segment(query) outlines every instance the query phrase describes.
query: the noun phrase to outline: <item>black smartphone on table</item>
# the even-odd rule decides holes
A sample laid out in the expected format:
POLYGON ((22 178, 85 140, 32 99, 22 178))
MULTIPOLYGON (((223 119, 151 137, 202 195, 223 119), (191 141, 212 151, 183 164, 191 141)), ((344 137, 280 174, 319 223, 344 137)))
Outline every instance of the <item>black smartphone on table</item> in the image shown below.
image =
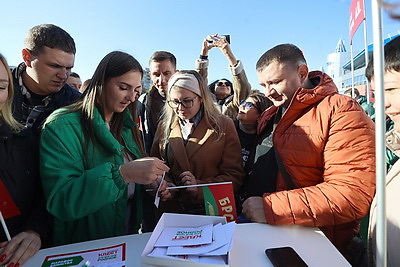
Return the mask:
POLYGON ((308 266, 299 255, 292 247, 278 247, 274 248, 269 248, 265 250, 266 255, 267 255, 274 267, 308 267, 308 266))

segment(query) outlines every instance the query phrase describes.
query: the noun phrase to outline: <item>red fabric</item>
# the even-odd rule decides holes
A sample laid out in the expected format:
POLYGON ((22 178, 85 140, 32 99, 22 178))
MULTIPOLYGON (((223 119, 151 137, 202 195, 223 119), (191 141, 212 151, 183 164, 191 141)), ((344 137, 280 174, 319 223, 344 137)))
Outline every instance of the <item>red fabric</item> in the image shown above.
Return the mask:
POLYGON ((9 218, 20 214, 20 212, 16 205, 9 194, 2 181, 0 179, 0 210, 4 219, 8 219, 9 218))
POLYGON ((350 42, 352 42, 352 38, 354 34, 364 19, 365 19, 364 2, 363 0, 353 0, 350 7, 350 18, 349 22, 350 32, 350 42))
MULTIPOLYGON (((218 212, 218 216, 224 216, 228 222, 233 221, 237 221, 237 215, 234 196, 232 183, 220 184, 216 183, 215 185, 207 185, 208 188, 211 192, 217 206, 218 212)), ((206 194, 204 196, 205 204, 207 203, 206 194)), ((206 207, 207 209, 207 204, 206 207)))

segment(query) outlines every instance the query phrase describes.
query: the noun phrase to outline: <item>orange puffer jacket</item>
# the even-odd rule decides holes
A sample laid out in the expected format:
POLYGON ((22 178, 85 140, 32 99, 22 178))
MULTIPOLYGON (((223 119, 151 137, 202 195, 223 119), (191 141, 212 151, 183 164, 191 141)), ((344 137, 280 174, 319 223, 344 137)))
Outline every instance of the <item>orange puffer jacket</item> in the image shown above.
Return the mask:
MULTIPOLYGON (((264 194, 264 206, 267 222, 275 225, 292 224, 310 226, 318 226, 337 248, 342 252, 352 237, 358 232, 360 219, 367 215, 375 192, 375 149, 374 124, 361 107, 356 101, 346 96, 338 94, 338 90, 329 76, 321 72, 317 71, 308 73, 311 81, 319 78, 319 84, 313 89, 299 88, 288 108, 276 127, 273 136, 274 147, 279 154, 286 169, 290 175, 297 189, 289 190, 282 176, 278 173, 277 192, 264 194)), ((263 113, 260 122, 262 128, 275 112, 277 108, 272 108, 263 113)))

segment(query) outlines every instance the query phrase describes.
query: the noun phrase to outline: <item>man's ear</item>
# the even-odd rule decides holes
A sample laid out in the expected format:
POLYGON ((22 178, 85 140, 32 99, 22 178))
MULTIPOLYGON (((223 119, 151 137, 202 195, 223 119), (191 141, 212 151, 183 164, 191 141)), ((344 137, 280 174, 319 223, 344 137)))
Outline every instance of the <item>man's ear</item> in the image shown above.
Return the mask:
POLYGON ((301 83, 305 83, 304 82, 308 76, 308 69, 307 65, 303 64, 298 67, 298 73, 301 80, 301 83))
POLYGON ((23 60, 27 67, 32 67, 31 62, 33 58, 32 54, 31 53, 28 49, 24 48, 23 50, 22 48, 22 56, 23 60))

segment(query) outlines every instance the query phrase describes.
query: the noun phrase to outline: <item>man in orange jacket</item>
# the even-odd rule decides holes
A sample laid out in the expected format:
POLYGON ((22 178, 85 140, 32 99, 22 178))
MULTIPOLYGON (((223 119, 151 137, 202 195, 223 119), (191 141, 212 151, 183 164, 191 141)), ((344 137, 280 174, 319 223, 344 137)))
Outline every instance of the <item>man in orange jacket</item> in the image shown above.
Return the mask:
POLYGON ((374 124, 361 107, 356 100, 338 93, 338 89, 328 75, 319 71, 309 72, 302 51, 292 44, 281 44, 267 51, 257 62, 257 70, 259 82, 265 89, 265 95, 275 104, 261 115, 259 123, 259 137, 258 144, 266 144, 269 138, 275 152, 276 164, 254 164, 263 169, 254 171, 263 175, 263 179, 274 180, 275 190, 264 191, 264 195, 251 197, 244 202, 243 211, 246 217, 252 221, 277 225, 299 225, 319 227, 342 254, 352 238, 358 234, 360 221, 368 212, 375 192, 375 155, 374 124), (279 173, 271 176, 270 173, 279 173))

